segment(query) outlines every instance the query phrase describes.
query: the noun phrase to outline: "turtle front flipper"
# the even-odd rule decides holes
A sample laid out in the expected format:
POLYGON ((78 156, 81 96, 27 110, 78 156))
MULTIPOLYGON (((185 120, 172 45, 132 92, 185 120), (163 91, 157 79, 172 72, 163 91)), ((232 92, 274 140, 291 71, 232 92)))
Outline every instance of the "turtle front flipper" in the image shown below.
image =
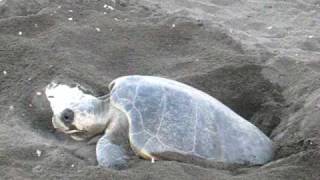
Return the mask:
POLYGON ((132 154, 130 147, 128 136, 128 121, 125 114, 122 113, 114 107, 110 106, 108 114, 108 122, 105 133, 102 137, 98 140, 96 148, 96 153, 97 159, 99 166, 116 169, 122 169, 127 167, 127 162, 132 154))
POLYGON ((120 145, 114 144, 110 139, 106 133, 105 135, 100 138, 97 144, 96 149, 96 154, 99 167, 100 166, 110 168, 118 169, 122 169, 127 167, 127 161, 129 158, 126 153, 126 150, 120 145))

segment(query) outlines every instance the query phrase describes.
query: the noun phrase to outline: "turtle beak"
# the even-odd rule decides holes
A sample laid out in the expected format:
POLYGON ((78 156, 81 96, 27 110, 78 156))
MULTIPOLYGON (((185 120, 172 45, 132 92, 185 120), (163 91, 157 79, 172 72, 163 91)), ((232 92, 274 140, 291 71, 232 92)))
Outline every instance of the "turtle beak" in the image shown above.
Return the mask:
POLYGON ((77 126, 71 125, 69 127, 68 125, 68 130, 65 130, 64 133, 69 134, 80 134, 86 132, 85 130, 81 130, 76 127, 77 126))
POLYGON ((55 117, 52 117, 52 124, 55 130, 56 129, 58 131, 64 132, 69 128, 63 124, 63 123, 58 121, 55 117))
POLYGON ((54 117, 53 119, 52 117, 52 122, 53 126, 57 131, 62 132, 69 135, 80 135, 88 131, 82 130, 77 129, 74 125, 72 125, 69 127, 66 126, 62 123, 57 122, 54 117))
POLYGON ((52 117, 52 122, 54 129, 58 129, 58 127, 54 119, 54 117, 52 117))
POLYGON ((83 133, 87 132, 84 130, 80 130, 75 129, 71 130, 63 131, 67 134, 73 134, 71 135, 75 134, 83 133))

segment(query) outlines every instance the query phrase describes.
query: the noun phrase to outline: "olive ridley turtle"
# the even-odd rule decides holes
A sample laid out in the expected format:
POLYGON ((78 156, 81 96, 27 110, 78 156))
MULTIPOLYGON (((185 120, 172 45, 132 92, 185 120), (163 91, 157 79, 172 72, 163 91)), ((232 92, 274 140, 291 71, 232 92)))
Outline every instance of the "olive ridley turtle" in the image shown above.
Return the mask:
POLYGON ((272 141, 256 127, 216 99, 201 91, 180 82, 159 77, 133 75, 120 77, 112 81, 109 85, 110 94, 103 97, 98 97, 85 93, 80 86, 72 87, 64 84, 50 83, 46 88, 46 95, 50 103, 53 113, 52 123, 54 127, 70 135, 73 139, 82 140, 91 138, 98 134, 103 134, 96 144, 96 153, 98 164, 105 167, 116 168, 125 167, 131 152, 146 159, 157 160, 163 159, 189 162, 193 159, 200 159, 231 164, 248 164, 252 165, 263 164, 271 160, 273 154, 272 141))

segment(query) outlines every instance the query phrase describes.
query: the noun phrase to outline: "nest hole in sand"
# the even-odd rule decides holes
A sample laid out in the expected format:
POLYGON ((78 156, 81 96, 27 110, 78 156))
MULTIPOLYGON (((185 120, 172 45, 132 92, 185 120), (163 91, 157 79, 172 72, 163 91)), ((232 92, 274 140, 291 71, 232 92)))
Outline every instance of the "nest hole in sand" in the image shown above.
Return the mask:
POLYGON ((284 101, 282 96, 280 87, 272 83, 268 80, 264 78, 261 72, 264 67, 259 65, 248 64, 241 66, 234 66, 230 65, 219 68, 208 73, 182 78, 181 81, 193 86, 211 95, 219 100, 246 119, 255 125, 268 136, 270 136, 272 131, 280 122, 280 118, 281 108, 284 101))

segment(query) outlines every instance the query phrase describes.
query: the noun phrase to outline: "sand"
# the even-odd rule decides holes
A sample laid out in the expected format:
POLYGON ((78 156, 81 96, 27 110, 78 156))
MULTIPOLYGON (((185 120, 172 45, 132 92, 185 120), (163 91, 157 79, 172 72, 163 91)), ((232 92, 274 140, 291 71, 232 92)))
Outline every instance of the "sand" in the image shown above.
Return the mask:
POLYGON ((311 0, 276 1, 250 0, 233 1, 229 0, 171 0, 161 1, 149 0, 143 1, 109 0, 0 0, 0 179, 169 179, 294 179, 320 179, 320 120, 320 61, 320 2, 311 0), (83 142, 76 142, 65 136, 54 131, 51 122, 51 111, 43 93, 44 87, 54 79, 77 82, 88 88, 97 96, 107 93, 107 84, 116 77, 131 74, 156 75, 178 80, 198 88, 217 98, 257 126, 275 142, 275 158, 265 165, 252 167, 244 166, 238 167, 220 166, 212 164, 195 165, 173 161, 156 161, 155 163, 137 158, 130 160, 128 169, 120 171, 96 167, 94 145, 83 142))

